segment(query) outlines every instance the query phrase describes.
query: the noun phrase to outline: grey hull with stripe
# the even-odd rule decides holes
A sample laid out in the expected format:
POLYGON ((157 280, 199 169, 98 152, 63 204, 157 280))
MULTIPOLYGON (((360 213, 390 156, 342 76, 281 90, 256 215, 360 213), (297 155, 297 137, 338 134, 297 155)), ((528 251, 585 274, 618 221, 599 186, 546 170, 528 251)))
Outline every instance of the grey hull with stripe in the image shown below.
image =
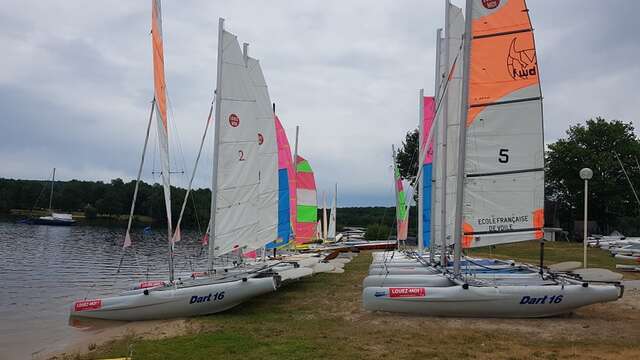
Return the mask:
POLYGON ((525 318, 548 317, 572 312, 581 307, 602 302, 614 301, 620 297, 623 290, 617 285, 597 285, 589 284, 586 288, 579 284, 567 284, 563 285, 505 286, 469 286, 467 290, 460 285, 445 287, 420 287, 404 288, 382 287, 367 287, 362 291, 364 310, 417 314, 433 316, 468 317, 525 318), (407 289, 404 295, 396 295, 407 289))
POLYGON ((70 316, 75 317, 130 321, 175 318, 212 314, 227 310, 256 296, 275 291, 277 286, 277 279, 273 277, 264 277, 262 278, 252 278, 177 288, 169 287, 158 289, 152 289, 145 292, 99 299, 100 305, 93 309, 81 310, 76 308, 77 302, 72 305, 70 316))

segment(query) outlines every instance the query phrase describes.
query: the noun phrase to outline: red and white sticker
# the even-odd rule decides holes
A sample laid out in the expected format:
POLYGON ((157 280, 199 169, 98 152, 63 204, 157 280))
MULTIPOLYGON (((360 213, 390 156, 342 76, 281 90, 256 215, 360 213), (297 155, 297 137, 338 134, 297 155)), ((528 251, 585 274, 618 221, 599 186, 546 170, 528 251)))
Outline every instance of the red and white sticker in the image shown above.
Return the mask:
POLYGON ((87 300, 79 301, 75 302, 74 307, 75 312, 83 311, 100 309, 102 306, 102 300, 100 299, 93 299, 91 300, 87 300))
POLYGON ((138 287, 140 289, 151 288, 155 287, 162 286, 165 284, 164 281, 144 281, 140 283, 138 287))
POLYGON ((238 127, 240 123, 240 119, 239 116, 234 113, 233 113, 229 115, 229 124, 233 127, 238 127))
POLYGON ((482 0, 482 3, 485 8, 490 9, 494 9, 499 6, 500 2, 500 0, 482 0))
POLYGON ((400 287, 396 288, 389 288, 389 297, 425 297, 426 293, 425 288, 407 287, 400 287))

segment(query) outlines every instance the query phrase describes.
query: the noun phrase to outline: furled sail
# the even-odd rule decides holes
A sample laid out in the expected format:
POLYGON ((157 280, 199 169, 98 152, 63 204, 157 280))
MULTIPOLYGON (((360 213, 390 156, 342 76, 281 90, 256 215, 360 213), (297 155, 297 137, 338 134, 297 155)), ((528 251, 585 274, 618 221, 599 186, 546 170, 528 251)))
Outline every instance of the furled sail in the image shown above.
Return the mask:
POLYGON ((248 71, 253 84, 256 95, 256 113, 258 130, 255 139, 258 143, 259 185, 258 225, 256 242, 250 242, 246 245, 249 250, 256 249, 276 240, 278 235, 278 149, 272 104, 269 96, 268 89, 259 61, 248 56, 247 61, 248 71))
POLYGON ((422 109, 422 127, 423 131, 419 134, 420 139, 420 146, 421 152, 426 151, 422 167, 422 187, 420 190, 423 204, 422 207, 422 236, 423 248, 429 248, 432 240, 431 227, 432 216, 431 212, 432 186, 433 136, 431 141, 427 145, 428 136, 424 136, 425 131, 429 131, 432 127, 435 115, 435 101, 434 97, 423 97, 421 109, 422 109))
POLYGON ((292 229, 295 228, 296 201, 295 192, 295 173, 293 165, 290 146, 284 129, 278 117, 274 116, 276 135, 278 146, 278 237, 275 241, 268 244, 266 247, 270 249, 287 245, 292 235, 292 229))
POLYGON ((466 114, 466 143, 464 171, 463 226, 464 235, 461 240, 463 247, 475 247, 543 238, 544 209, 544 168, 542 101, 534 38, 528 11, 524 0, 507 0, 497 1, 473 0, 472 7, 470 65, 468 83, 468 110, 466 114))
POLYGON ((408 209, 406 203, 406 197, 400 173, 395 160, 395 151, 394 154, 394 179, 396 198, 396 213, 397 235, 397 240, 403 241, 407 239, 408 227, 408 209))
MULTIPOLYGON (((445 43, 441 28, 437 32, 436 66, 435 85, 436 112, 432 132, 434 148, 432 163, 432 179, 436 179, 432 186, 432 200, 431 219, 432 231, 431 238, 436 244, 441 245, 441 223, 440 219, 442 215, 442 194, 443 188, 441 182, 441 176, 443 169, 443 145, 442 128, 447 124, 444 124, 442 108, 438 108, 438 104, 443 104, 443 81, 447 72, 446 67, 446 62, 444 49, 445 43)), ((429 206, 430 204, 424 202, 423 206, 429 206)), ((427 129, 424 134, 428 137, 427 129)))
POLYGON ((221 255, 236 249, 244 250, 250 244, 258 244, 259 215, 260 211, 260 153, 258 149, 258 121, 256 111, 256 99, 254 87, 247 68, 244 57, 236 36, 223 29, 221 20, 219 39, 218 79, 216 101, 217 106, 216 133, 213 167, 214 175, 212 187, 215 196, 212 200, 212 214, 210 226, 209 256, 221 255))
POLYGON ((296 180, 297 220, 295 234, 295 244, 303 244, 312 241, 316 235, 317 217, 317 197, 315 180, 313 172, 309 162, 300 156, 297 156, 296 163, 296 180))
POLYGON ((169 238, 173 236, 171 228, 172 217, 171 212, 170 179, 170 160, 169 155, 166 87, 164 68, 163 37, 162 28, 161 6, 160 0, 154 0, 152 4, 152 39, 153 57, 154 79, 154 92, 156 109, 157 131, 160 149, 161 169, 161 176, 163 185, 165 202, 166 213, 169 229, 169 238))

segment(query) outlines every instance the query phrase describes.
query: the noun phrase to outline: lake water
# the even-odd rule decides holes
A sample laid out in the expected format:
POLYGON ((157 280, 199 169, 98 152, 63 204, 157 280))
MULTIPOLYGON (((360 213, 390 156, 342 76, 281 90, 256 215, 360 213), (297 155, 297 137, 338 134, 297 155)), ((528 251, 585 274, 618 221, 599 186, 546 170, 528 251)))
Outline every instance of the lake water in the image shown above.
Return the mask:
MULTIPOLYGON (((168 279, 166 228, 156 228, 149 234, 143 234, 141 229, 137 230, 132 238, 135 245, 124 253, 121 247, 125 229, 81 225, 65 227, 19 224, 0 220, 0 277, 3 281, 0 300, 0 359, 29 359, 34 355, 61 350, 81 334, 81 330, 69 325, 69 309, 73 300, 116 294, 141 280, 152 279, 164 280, 168 279), (122 265, 118 273, 118 266, 122 257, 122 265)), ((206 254, 201 253, 198 236, 195 232, 183 231, 183 238, 176 248, 176 273, 186 277, 193 270, 205 269, 206 254)))

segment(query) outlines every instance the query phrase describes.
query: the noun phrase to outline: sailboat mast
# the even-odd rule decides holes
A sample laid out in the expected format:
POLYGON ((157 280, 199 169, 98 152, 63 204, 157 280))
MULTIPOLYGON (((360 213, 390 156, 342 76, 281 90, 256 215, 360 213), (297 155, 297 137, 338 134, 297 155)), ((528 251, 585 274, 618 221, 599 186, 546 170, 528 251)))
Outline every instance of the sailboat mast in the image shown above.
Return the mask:
MULTIPOLYGON (((443 270, 446 269, 447 263, 447 184, 448 180, 447 178, 448 168, 447 164, 448 140, 448 128, 449 124, 448 115, 449 102, 448 83, 443 87, 442 98, 442 107, 443 111, 442 116, 443 124, 441 132, 442 140, 442 147, 441 151, 442 157, 442 174, 440 175, 441 183, 441 213, 440 218, 442 255, 441 256, 441 263, 443 270)), ((445 0, 445 13, 444 44, 444 57, 446 74, 451 73, 450 48, 451 26, 449 17, 450 5, 450 0, 445 0)), ((443 81, 449 81, 449 79, 443 81)))
POLYGON ((471 48, 472 12, 473 0, 467 0, 465 8, 465 29, 463 41, 463 76, 459 134, 459 148, 457 168, 456 201, 455 220, 453 232, 454 238, 454 275, 460 274, 460 265, 462 238, 464 234, 462 230, 463 222, 463 207, 464 203, 463 199, 464 183, 464 173, 466 149, 466 134, 468 111, 469 83, 471 48))
POLYGON ((323 240, 327 240, 327 208, 326 197, 326 193, 327 192, 323 191, 323 236, 323 240))
MULTIPOLYGON (((418 116, 419 123, 419 133, 418 148, 419 152, 418 157, 418 174, 417 172, 418 180, 418 232, 417 236, 418 246, 418 252, 421 256, 424 252, 423 235, 423 200, 424 194, 423 182, 424 174, 421 174, 424 164, 423 165, 424 153, 427 149, 423 149, 422 144, 423 144, 424 132, 423 124, 424 120, 424 89, 419 89, 419 118, 418 116)), ((428 143, 424 146, 428 147, 428 143)))
MULTIPOLYGON (((395 213, 396 221, 396 232, 397 248, 400 249, 400 236, 399 209, 400 205, 398 202, 398 188, 396 184, 396 158, 396 154, 395 147, 393 144, 391 145, 392 151, 393 176, 393 185, 395 197, 396 209, 396 215, 395 213)), ((406 245, 406 239, 405 242, 406 245)))
MULTIPOLYGON (((442 155, 441 151, 437 151, 438 143, 438 136, 435 136, 433 142, 433 152, 434 176, 432 176, 432 182, 431 211, 431 218, 430 226, 431 230, 430 249, 430 256, 429 254, 430 263, 434 263, 435 247, 435 243, 437 239, 435 239, 436 229, 435 215, 436 205, 436 197, 438 193, 435 191, 437 183, 439 183, 438 178, 441 167, 437 166, 443 162, 440 158, 442 155)), ((436 66, 434 80, 435 89, 434 90, 434 97, 437 103, 440 101, 439 96, 439 90, 441 86, 441 50, 442 27, 436 30, 436 66)), ((443 118, 441 115, 439 123, 437 118, 433 120, 437 123, 436 124, 433 131, 437 134, 444 125, 445 127, 447 122, 443 123, 443 118)))
POLYGON ((56 168, 53 168, 52 176, 50 193, 49 206, 49 212, 53 213, 52 212, 52 206, 53 192, 54 188, 55 176, 56 168))
POLYGON ((215 220, 217 205, 217 173, 219 152, 221 117, 221 107, 222 91, 221 87, 222 75, 222 66, 224 19, 219 17, 218 32, 218 44, 217 67, 217 73, 215 99, 214 134, 214 144, 213 169, 211 193, 211 211, 209 229, 210 229, 209 252, 209 270, 213 270, 215 254, 215 220))

